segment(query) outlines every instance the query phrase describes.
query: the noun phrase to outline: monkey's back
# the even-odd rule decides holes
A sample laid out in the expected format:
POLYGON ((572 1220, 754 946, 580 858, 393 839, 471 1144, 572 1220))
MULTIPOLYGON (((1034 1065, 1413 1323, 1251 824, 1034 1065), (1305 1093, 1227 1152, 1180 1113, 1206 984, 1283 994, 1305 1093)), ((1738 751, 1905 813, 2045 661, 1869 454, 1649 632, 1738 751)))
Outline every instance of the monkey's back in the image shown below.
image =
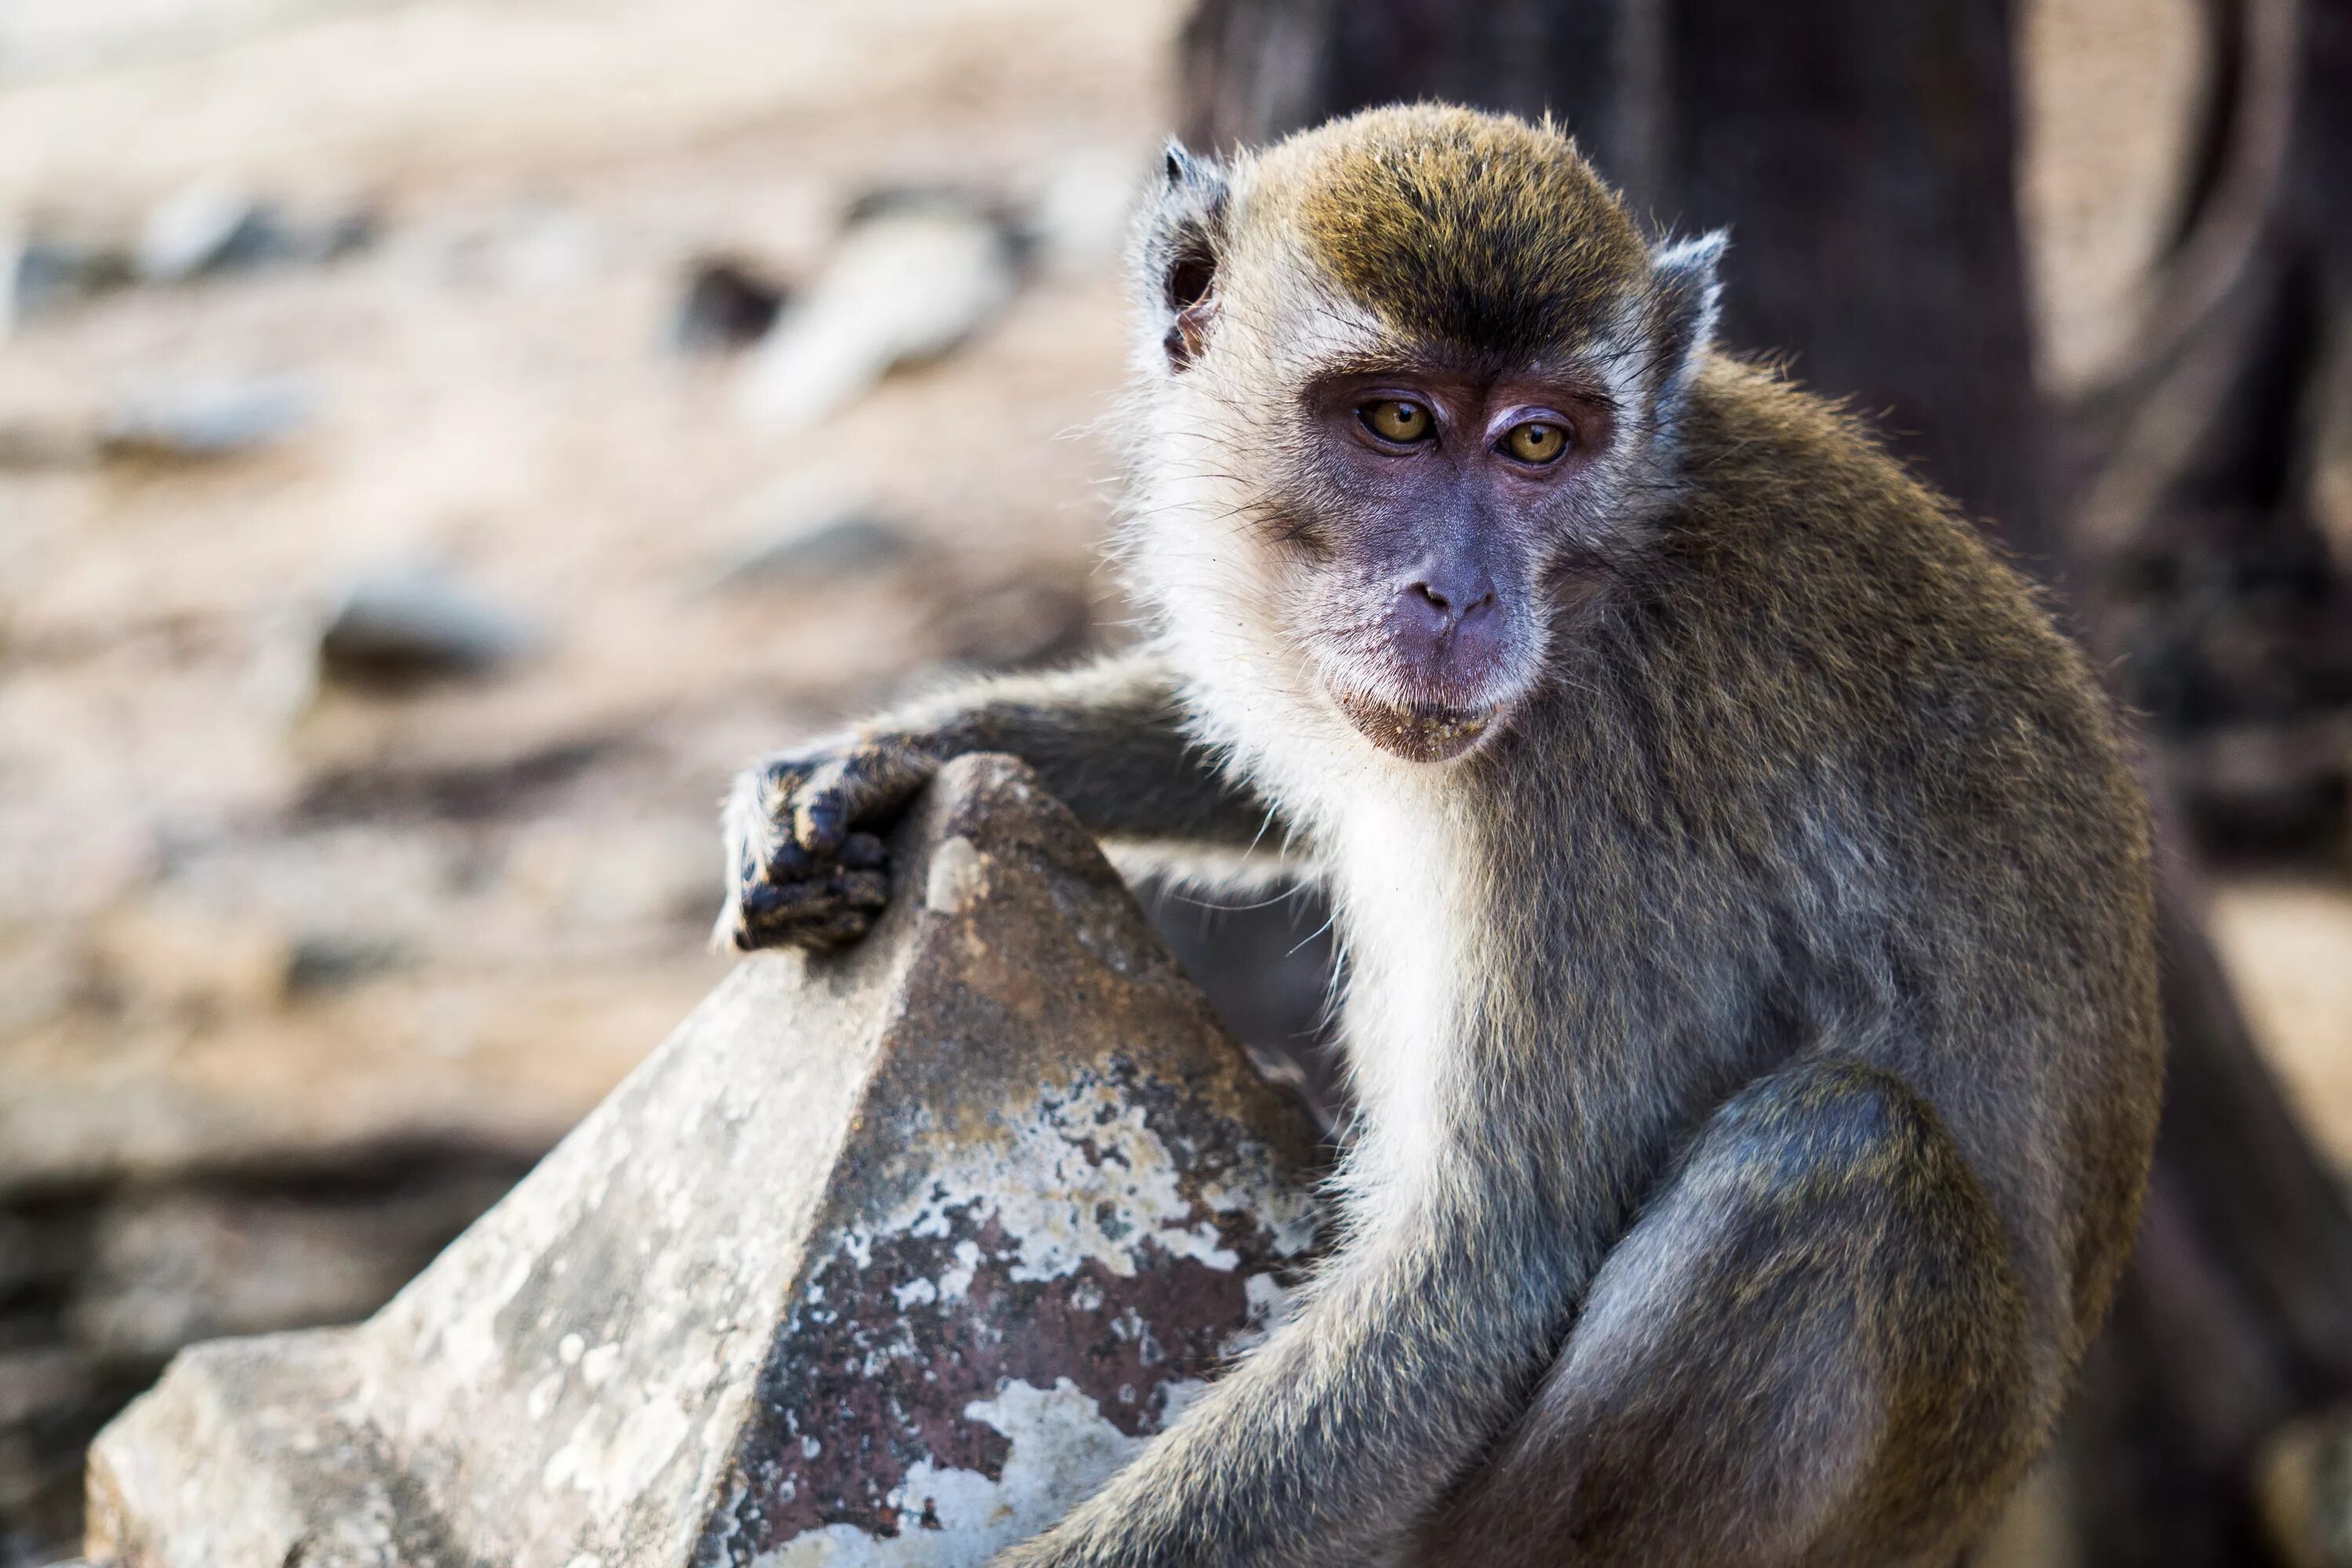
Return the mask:
POLYGON ((1611 662, 1643 673, 1621 710, 1646 775, 1718 868, 1776 903, 1773 966, 1822 1053, 1866 1058, 1900 1074, 1932 1100, 1973 1163, 2018 1247, 2020 1266, 2044 1311, 2072 1319, 2075 1354, 2100 1318, 2132 1233, 2153 1138, 2161 1070, 2149 821, 2111 704, 2080 651, 2059 632, 2027 582, 1846 417, 1762 371, 1717 359, 1702 374, 1681 433, 1686 486, 1627 585, 1605 637, 1638 643, 1644 657, 1611 662))

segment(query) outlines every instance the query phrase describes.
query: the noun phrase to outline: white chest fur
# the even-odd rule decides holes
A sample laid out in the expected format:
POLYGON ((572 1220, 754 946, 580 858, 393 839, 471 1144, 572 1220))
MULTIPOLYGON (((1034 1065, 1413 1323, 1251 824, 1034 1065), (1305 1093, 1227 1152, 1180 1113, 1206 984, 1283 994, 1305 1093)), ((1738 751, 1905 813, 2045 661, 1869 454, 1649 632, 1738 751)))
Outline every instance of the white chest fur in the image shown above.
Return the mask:
POLYGON ((1416 1182, 1440 1167, 1439 1135, 1456 1089, 1466 978, 1457 944, 1462 858, 1443 816, 1425 803, 1376 791, 1349 803, 1338 803, 1328 827, 1338 846, 1332 888, 1349 984, 1342 1017, 1344 1045, 1362 1120, 1356 1164, 1364 1185, 1389 1199, 1410 1200, 1416 1182))

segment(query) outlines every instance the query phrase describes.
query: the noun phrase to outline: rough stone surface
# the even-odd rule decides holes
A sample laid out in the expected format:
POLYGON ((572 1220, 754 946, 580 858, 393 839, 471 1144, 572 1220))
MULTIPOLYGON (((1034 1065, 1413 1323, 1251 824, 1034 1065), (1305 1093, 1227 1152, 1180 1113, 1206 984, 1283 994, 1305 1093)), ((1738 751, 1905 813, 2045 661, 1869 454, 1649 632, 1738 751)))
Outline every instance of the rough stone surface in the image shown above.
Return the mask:
POLYGON ((874 937, 845 956, 751 960, 526 1181, 374 1319, 361 1327, 223 1342, 191 1350, 92 1447, 89 1556, 120 1568, 367 1565, 963 1564, 1045 1525, 1120 1464, 1276 1312, 1311 1237, 1310 1132, 1299 1110, 1256 1079, 1078 826, 1009 759, 972 758, 950 767, 898 837, 898 900, 874 937))

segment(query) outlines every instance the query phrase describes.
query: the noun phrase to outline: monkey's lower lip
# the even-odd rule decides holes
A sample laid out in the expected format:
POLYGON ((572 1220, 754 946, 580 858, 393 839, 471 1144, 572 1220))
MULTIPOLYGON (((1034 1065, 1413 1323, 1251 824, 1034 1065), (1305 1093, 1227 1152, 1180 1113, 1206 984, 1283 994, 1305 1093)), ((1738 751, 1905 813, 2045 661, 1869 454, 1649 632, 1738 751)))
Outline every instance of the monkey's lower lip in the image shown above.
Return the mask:
POLYGON ((1470 751, 1489 733, 1499 710, 1496 707, 1468 708, 1433 703, 1392 703, 1362 693, 1333 691, 1333 700, 1362 735, 1383 750, 1412 762, 1445 762, 1470 751))

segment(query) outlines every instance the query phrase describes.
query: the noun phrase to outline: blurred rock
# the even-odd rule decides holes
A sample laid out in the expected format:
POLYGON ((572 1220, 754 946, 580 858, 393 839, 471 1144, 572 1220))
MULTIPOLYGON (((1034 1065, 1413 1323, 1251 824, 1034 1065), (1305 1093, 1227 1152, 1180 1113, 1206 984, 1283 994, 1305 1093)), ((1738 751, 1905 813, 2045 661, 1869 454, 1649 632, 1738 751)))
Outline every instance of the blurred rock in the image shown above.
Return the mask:
POLYGON ((217 459, 244 454, 278 443, 310 425, 316 415, 317 398, 309 382, 289 375, 160 382, 123 396, 103 418, 99 431, 99 450, 111 458, 165 461, 217 459))
POLYGON ((838 501, 820 506, 775 523, 721 563, 713 573, 710 586, 723 591, 775 585, 806 586, 872 572, 896 563, 911 554, 916 545, 912 532, 903 521, 865 501, 838 501))
POLYGON ((524 652, 533 639, 523 623, 433 569, 415 567, 373 573, 352 583, 320 633, 317 649, 321 679, 362 689, 394 690, 492 672, 524 652))
POLYGON ((26 233, 0 233, 0 341, 5 341, 16 325, 78 299, 99 293, 126 282, 131 275, 130 258, 117 250, 26 233))
POLYGON ((683 353, 698 353, 735 349, 758 341, 772 328, 786 300, 787 289, 744 262, 724 257, 700 258, 690 266, 686 289, 671 328, 671 346, 683 353))
POLYGON ((366 249, 376 243, 382 226, 377 214, 365 208, 353 208, 297 237, 304 258, 315 261, 333 261, 366 249))
POLYGON ((948 353, 997 316, 1013 299, 1018 279, 1016 246, 1006 226, 995 216, 944 195, 891 193, 870 200, 856 212, 834 260, 811 288, 781 316, 750 366, 742 395, 745 413, 758 426, 779 432, 803 430, 850 403, 894 367, 948 353))
POLYGON ((328 990, 412 964, 418 958, 415 947, 396 938, 356 936, 341 932, 307 933, 295 941, 288 979, 288 992, 296 994, 328 990))
POLYGON ((200 183, 188 186, 154 208, 142 226, 131 258, 133 273, 145 283, 173 283, 224 271, 275 263, 330 261, 368 247, 375 237, 377 224, 373 214, 361 207, 311 223, 296 224, 275 206, 236 188, 215 183, 200 183))
POLYGON ((141 280, 152 283, 179 282, 210 272, 294 258, 301 248, 275 209, 233 186, 201 182, 184 188, 156 206, 142 226, 133 253, 134 268, 141 280))
POLYGON ((751 960, 526 1181, 372 1321, 357 1329, 215 1343, 185 1353, 91 1448, 89 1554, 118 1568, 348 1568, 479 1562, 551 1568, 587 1562, 658 1568, 715 1559, 961 1565, 1047 1523, 1133 1453, 1278 1306, 1311 1236, 1310 1132, 1298 1110, 1255 1078, 1081 829, 1009 758, 970 758, 950 766, 898 840, 899 900, 868 942, 837 958, 751 960))

